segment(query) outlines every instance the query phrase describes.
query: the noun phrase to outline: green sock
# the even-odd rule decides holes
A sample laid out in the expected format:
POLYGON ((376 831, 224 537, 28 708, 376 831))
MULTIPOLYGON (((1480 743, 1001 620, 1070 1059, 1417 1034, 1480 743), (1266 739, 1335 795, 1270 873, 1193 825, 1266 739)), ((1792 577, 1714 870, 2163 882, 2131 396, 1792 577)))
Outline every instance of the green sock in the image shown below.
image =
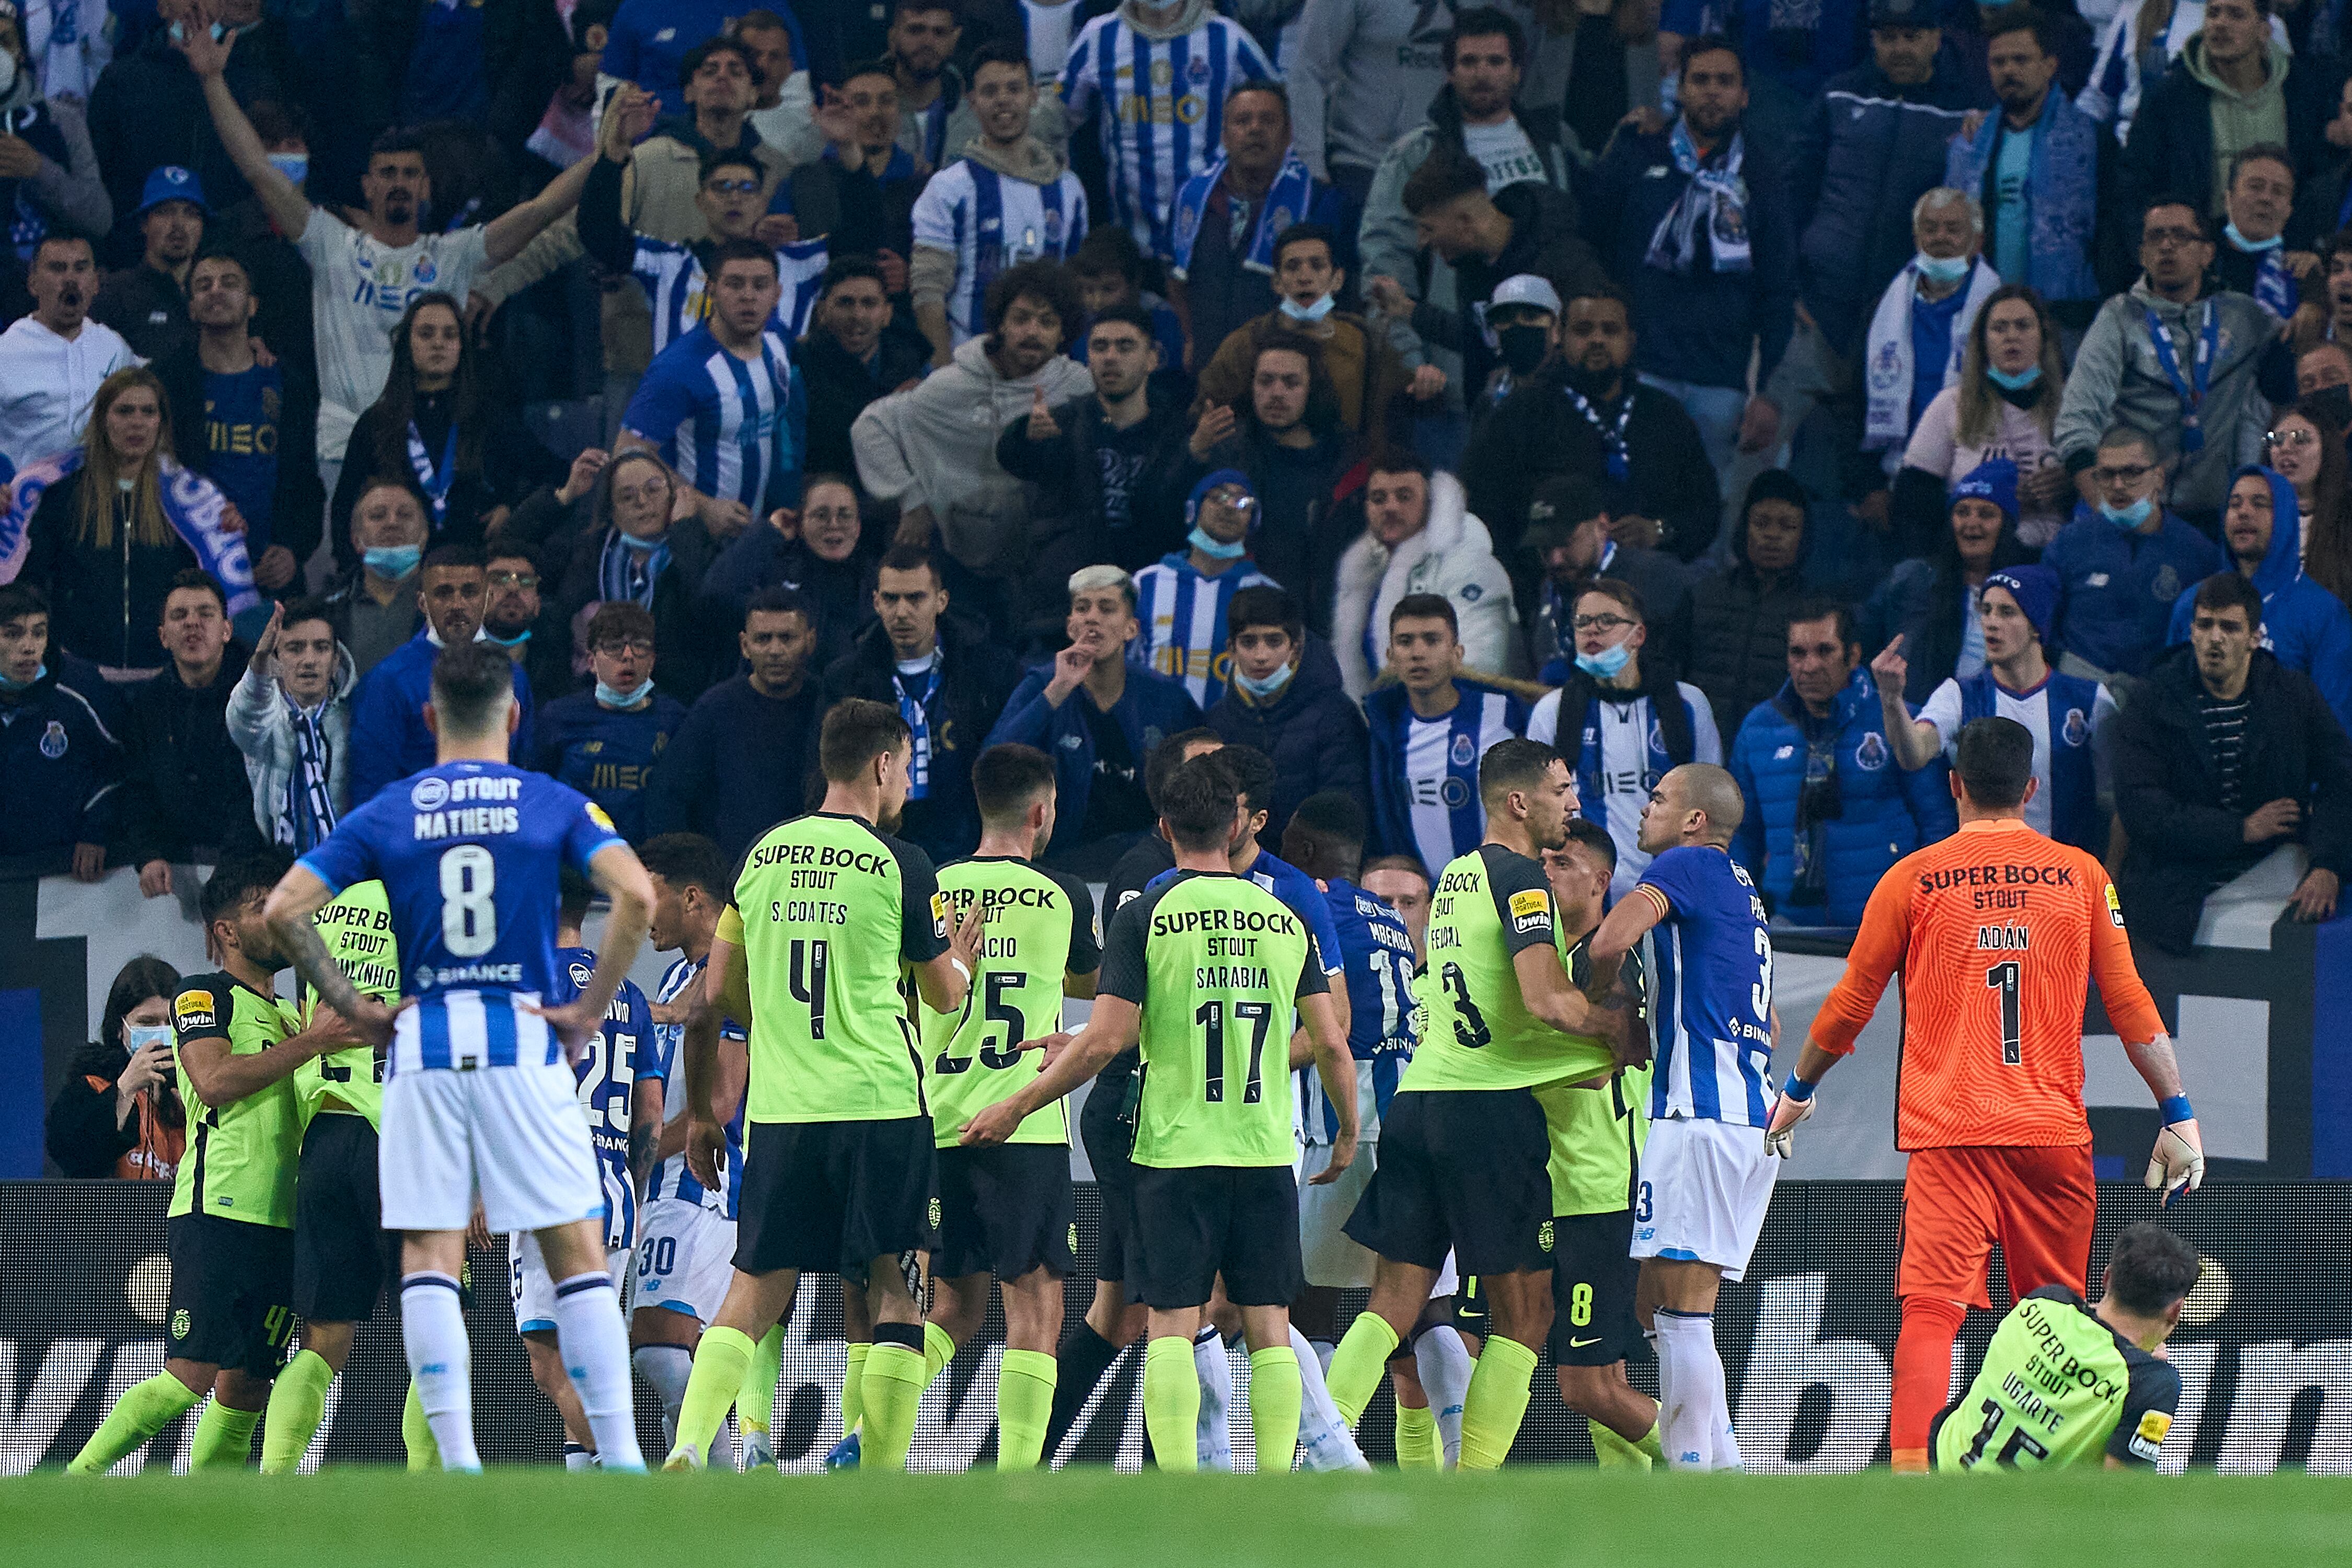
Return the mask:
POLYGON ((907 1345, 877 1341, 866 1354, 862 1379, 865 1434, 860 1464, 861 1470, 904 1471, 911 1444, 921 1393, 927 1383, 925 1356, 907 1345))
POLYGON ((842 1431, 845 1437, 857 1430, 863 1418, 863 1371, 871 1349, 870 1342, 849 1342, 846 1346, 846 1363, 841 1400, 842 1431))
POLYGON ((1198 1468, 1197 1433, 1201 1392, 1191 1336, 1180 1334, 1151 1339, 1147 1345, 1143 1383, 1143 1397, 1146 1425, 1159 1469, 1192 1473, 1198 1468))
POLYGON ((1383 1319, 1368 1310, 1358 1315, 1341 1341, 1326 1373, 1327 1386, 1345 1425, 1352 1431, 1360 1420, 1364 1407, 1370 1402, 1384 1374, 1387 1362, 1401 1343, 1396 1333, 1383 1319))
POLYGON ((956 1348, 952 1338, 940 1325, 927 1321, 924 1325, 924 1339, 925 1386, 935 1381, 949 1362, 952 1360, 956 1348))
POLYGON ((1027 1470, 1039 1467, 1057 1381, 1057 1362, 1052 1354, 1008 1348, 1000 1367, 997 1398, 999 1435, 998 1470, 1027 1470))
POLYGON ((1648 1433, 1633 1446, 1654 1465, 1664 1465, 1665 1461, 1659 1427, 1654 1421, 1648 1433))
POLYGON ((1250 1356, 1251 1379, 1247 1396, 1255 1441, 1256 1472, 1261 1475, 1289 1473, 1298 1440, 1302 1399, 1301 1373, 1295 1352, 1287 1343, 1253 1351, 1250 1356))
POLYGON ((190 1472, 216 1468, 243 1468, 251 1455, 253 1434, 264 1413, 257 1411, 243 1411, 226 1406, 216 1395, 200 1414, 190 1447, 190 1472))
POLYGON ((197 1404, 202 1397, 167 1371, 127 1389, 86 1445, 68 1466, 68 1474, 102 1474, 127 1455, 148 1443, 167 1426, 197 1404))
POLYGON ((1507 1458, 1530 1398, 1530 1380, 1538 1363, 1538 1352, 1506 1337, 1489 1334, 1474 1372, 1465 1400, 1460 1468, 1499 1468, 1507 1458))
POLYGON ((439 1470, 441 1467, 438 1447, 415 1384, 412 1378, 406 1392, 402 1421, 402 1436, 406 1455, 406 1468, 413 1472, 439 1470))
POLYGON ((700 1338, 678 1416, 677 1437, 672 1452, 674 1458, 690 1447, 698 1458, 707 1463, 713 1440, 729 1407, 736 1401, 756 1348, 754 1342, 739 1330, 718 1326, 707 1330, 700 1338))
POLYGON ((759 1341, 737 1403, 738 1420, 743 1427, 763 1433, 771 1430, 784 1333, 783 1325, 780 1323, 772 1328, 759 1341))
POLYGON ((1646 1472, 1652 1468, 1652 1458, 1637 1446, 1598 1421, 1588 1418, 1588 1428, 1595 1451, 1597 1464, 1601 1468, 1622 1468, 1646 1472))
POLYGON ((1433 1470, 1440 1469, 1440 1453, 1434 1413, 1427 1406, 1416 1408, 1399 1405, 1396 1408, 1394 1444, 1399 1469, 1433 1470))
POLYGON ((305 1347, 280 1373, 272 1387, 265 1418, 261 1473, 272 1475, 295 1473, 323 1418, 325 1401, 335 1373, 318 1353, 305 1347))

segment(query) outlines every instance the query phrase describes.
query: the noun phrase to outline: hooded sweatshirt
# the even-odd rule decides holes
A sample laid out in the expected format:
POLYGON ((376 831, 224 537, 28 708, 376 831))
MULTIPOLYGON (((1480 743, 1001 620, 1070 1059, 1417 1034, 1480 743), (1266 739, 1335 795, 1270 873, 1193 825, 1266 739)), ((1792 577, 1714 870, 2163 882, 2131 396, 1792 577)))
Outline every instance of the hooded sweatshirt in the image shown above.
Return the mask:
MULTIPOLYGON (((2352 731, 2352 616, 2336 597, 2304 574, 2300 564, 2300 512, 2291 483, 2271 468, 2250 464, 2236 470, 2231 479, 2259 474, 2271 489, 2273 508, 2272 537, 2264 558, 2250 575, 2263 602, 2260 646, 2271 649, 2282 666, 2309 675, 2341 723, 2352 731)), ((2183 591, 2173 609, 2168 642, 2175 645, 2188 641, 2194 616, 2195 584, 2183 591)))
POLYGON ((1427 520, 1423 529, 1391 551, 1367 531, 1349 544, 1339 562, 1332 641, 1347 692, 1359 699, 1370 690, 1383 663, 1389 617, 1396 604, 1409 594, 1438 594, 1451 602, 1457 616, 1465 671, 1506 674, 1517 624, 1509 577, 1496 558, 1486 525, 1469 512, 1462 484, 1452 475, 1440 470, 1431 480, 1427 520))
POLYGON ((1008 475, 994 458, 1000 431, 1016 417, 1025 417, 1039 389, 1050 406, 1076 398, 1092 390, 1087 369, 1058 354, 1031 375, 1011 380, 1000 374, 988 354, 989 339, 982 335, 957 348, 950 364, 910 389, 877 400, 860 412, 850 431, 861 483, 870 495, 906 510, 920 505, 929 509, 947 550, 963 565, 984 575, 1009 571, 1017 566, 1032 510, 1032 488, 1008 475))
POLYGON ((2201 32, 2188 43, 2180 59, 2190 76, 2210 92, 2213 169, 2211 188, 2217 195, 2226 190, 2231 163, 2242 149, 2258 144, 2286 145, 2289 136, 2284 84, 2293 58, 2286 46, 2273 38, 2264 44, 2269 52, 2269 68, 2263 85, 2244 93, 2225 84, 2205 59, 2205 38, 2201 32))

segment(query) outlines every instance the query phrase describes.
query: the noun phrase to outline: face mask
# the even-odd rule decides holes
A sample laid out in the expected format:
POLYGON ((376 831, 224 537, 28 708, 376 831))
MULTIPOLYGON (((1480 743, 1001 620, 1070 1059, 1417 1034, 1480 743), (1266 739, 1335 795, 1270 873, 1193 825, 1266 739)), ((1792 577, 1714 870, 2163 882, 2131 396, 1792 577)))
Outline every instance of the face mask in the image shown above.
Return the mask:
POLYGON ((2352 385, 2336 385, 2315 389, 2307 395, 2308 400, 2315 404, 2338 426, 2352 426, 2352 385))
POLYGON ((636 688, 626 691, 619 690, 600 680, 595 684, 595 698, 600 705, 624 709, 633 708, 644 700, 652 692, 654 682, 649 677, 636 688))
POLYGON ((2117 510, 2102 501, 2098 507, 2099 513, 2112 524, 2122 530, 2136 530, 2145 522, 2152 509, 2151 499, 2144 498, 2128 507, 2117 510))
POLYGON ((268 163, 299 189, 306 183, 309 163, 308 153, 271 153, 267 155, 268 163))
POLYGON ((1600 679, 1613 679, 1622 669, 1631 657, 1631 650, 1622 643, 1591 655, 1580 653, 1575 661, 1578 668, 1585 673, 1600 679))
POLYGON ((35 676, 29 680, 21 683, 9 679, 4 675, 0 675, 0 690, 13 695, 28 690, 48 674, 45 663, 37 668, 35 676))
POLYGON ((391 580, 404 578, 417 568, 423 552, 420 545, 370 548, 362 553, 366 567, 381 577, 391 580))
POLYGON ((1971 267, 1971 259, 1966 256, 1948 258, 1932 258, 1922 252, 1915 256, 1915 266, 1921 278, 1940 284, 1958 283, 1968 275, 1971 267))
POLYGON ((1537 325, 1521 324, 1502 328, 1496 333, 1499 354, 1515 377, 1524 377, 1536 370, 1550 350, 1549 329, 1537 325))
POLYGON ((1225 542, 1215 540, 1204 531, 1196 526, 1188 533, 1188 542, 1197 550, 1213 559, 1225 561, 1239 559, 1247 552, 1245 542, 1225 542))
POLYGON ((1280 312, 1287 319, 1307 323, 1319 322, 1334 309, 1334 298, 1327 294, 1311 306, 1301 308, 1286 297, 1279 302, 1280 312))
POLYGON ((620 533, 621 540, 626 548, 642 552, 649 552, 662 546, 666 542, 666 529, 663 534, 650 537, 641 537, 624 531, 620 533))
POLYGON ((2239 229, 2233 220, 2225 225, 2225 235, 2231 244, 2242 252, 2258 254, 2280 247, 2284 244, 2283 236, 2275 235, 2267 240, 2258 241, 2247 239, 2239 229))
POLYGON ((171 1026, 125 1026, 125 1033, 129 1050, 133 1055, 153 1045, 172 1043, 174 1032, 171 1026))
POLYGON ((2042 377, 2040 365, 2031 365, 2021 373, 2009 373, 1989 364, 1986 368, 1987 376, 1998 386, 2013 392, 2025 390, 2036 384, 2042 377))
POLYGON ((1255 700, 1264 701, 1271 699, 1286 687, 1294 673, 1290 666, 1286 665, 1279 668, 1271 675, 1262 679, 1249 677, 1236 668, 1232 676, 1234 684, 1255 700))
POLYGON ((512 637, 502 637, 491 632, 486 625, 478 635, 478 640, 486 640, 502 648, 511 649, 530 641, 531 631, 528 626, 512 637))
MULTIPOLYGON (((168 29, 169 37, 175 42, 185 42, 186 34, 184 23, 174 21, 168 29)), ((216 22, 210 25, 208 31, 213 41, 217 42, 226 37, 228 29, 222 24, 216 22)))

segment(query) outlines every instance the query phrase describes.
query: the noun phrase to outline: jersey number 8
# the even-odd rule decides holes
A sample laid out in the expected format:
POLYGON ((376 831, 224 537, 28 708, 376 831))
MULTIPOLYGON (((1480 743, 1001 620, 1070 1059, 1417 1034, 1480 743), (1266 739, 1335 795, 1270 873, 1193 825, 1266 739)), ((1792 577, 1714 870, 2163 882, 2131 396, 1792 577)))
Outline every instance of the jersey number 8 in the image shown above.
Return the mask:
POLYGON ((478 845, 463 845, 447 849, 438 861, 438 880, 443 900, 442 940, 445 950, 455 958, 474 958, 488 952, 497 942, 497 920, 493 897, 497 865, 489 850, 478 845))

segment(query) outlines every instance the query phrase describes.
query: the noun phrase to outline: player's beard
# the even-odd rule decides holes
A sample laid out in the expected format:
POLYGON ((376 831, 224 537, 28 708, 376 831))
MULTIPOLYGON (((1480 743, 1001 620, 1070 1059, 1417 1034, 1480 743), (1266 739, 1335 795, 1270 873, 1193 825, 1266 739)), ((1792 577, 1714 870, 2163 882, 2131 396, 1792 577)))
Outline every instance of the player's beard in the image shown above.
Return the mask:
POLYGON ((895 835, 902 826, 904 816, 904 802, 896 806, 880 808, 877 814, 877 826, 880 831, 895 835))

